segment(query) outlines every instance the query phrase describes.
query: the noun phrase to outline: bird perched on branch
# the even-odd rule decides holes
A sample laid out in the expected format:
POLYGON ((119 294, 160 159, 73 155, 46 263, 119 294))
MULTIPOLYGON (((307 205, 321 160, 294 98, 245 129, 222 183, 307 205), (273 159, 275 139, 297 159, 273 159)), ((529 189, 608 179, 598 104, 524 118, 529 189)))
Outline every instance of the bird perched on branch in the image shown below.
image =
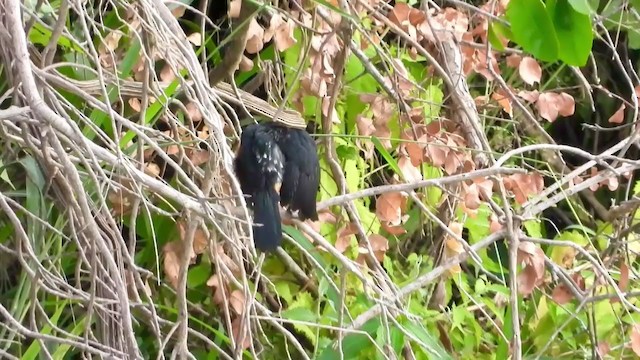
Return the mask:
POLYGON ((292 212, 297 211, 301 220, 317 220, 316 195, 319 186, 320 170, 315 142, 305 130, 290 128, 272 122, 249 125, 242 133, 240 146, 235 161, 235 170, 244 194, 249 195, 248 204, 253 210, 254 223, 253 230, 256 248, 266 252, 275 250, 281 244, 282 234, 281 221, 278 202, 292 212))

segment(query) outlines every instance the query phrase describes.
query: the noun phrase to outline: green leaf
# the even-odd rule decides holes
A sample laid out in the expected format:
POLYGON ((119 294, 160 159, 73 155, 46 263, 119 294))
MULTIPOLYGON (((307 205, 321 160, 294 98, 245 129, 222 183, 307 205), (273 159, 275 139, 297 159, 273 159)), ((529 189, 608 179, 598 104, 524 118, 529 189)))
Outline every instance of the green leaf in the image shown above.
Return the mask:
POLYGON ((488 39, 491 45, 499 51, 503 51, 505 48, 501 39, 506 38, 510 38, 510 32, 504 24, 496 22, 490 22, 488 29, 488 39))
POLYGON ((279 282, 275 282, 276 294, 277 292, 278 296, 285 300, 287 303, 291 303, 293 300, 293 294, 291 290, 291 286, 292 285, 287 282, 283 281, 277 281, 279 282))
POLYGON ((1 158, 0 160, 0 180, 2 180, 8 184, 13 190, 16 190, 16 188, 9 177, 8 173, 4 164, 4 162, 1 158))
POLYGON ((432 355, 431 359, 453 359, 442 346, 438 340, 432 335, 425 330, 423 326, 416 324, 412 322, 408 322, 404 327, 406 332, 414 336, 418 340, 421 347, 431 355, 432 355))
MULTIPOLYGON (((119 65, 119 72, 122 77, 125 78, 130 75, 131 70, 137 61, 141 54, 141 43, 134 38, 129 45, 130 45, 122 61, 119 65)), ((90 115, 91 120, 98 128, 105 129, 108 134, 113 133, 112 123, 108 114, 97 108, 94 108, 90 115)), ((118 84, 106 85, 107 95, 108 99, 100 99, 100 100, 109 104, 113 103, 119 96, 118 84)), ((95 131, 92 127, 88 126, 83 129, 83 134, 90 139, 93 139, 96 135, 95 131)), ((135 136, 129 132, 125 135, 127 138, 127 142, 135 136)), ((121 139, 121 144, 125 140, 121 139)))
POLYGON ((211 269, 209 264, 203 262, 189 269, 187 276, 187 284, 189 288, 197 287, 205 284, 211 275, 211 269))
POLYGON ((326 200, 332 198, 338 194, 338 188, 331 174, 331 171, 329 166, 323 157, 320 161, 321 172, 320 173, 320 200, 326 200))
POLYGON ((640 193, 640 180, 637 180, 635 184, 633 190, 634 194, 636 194, 640 193))
POLYGON ((309 292, 300 292, 296 297, 290 306, 290 308, 300 307, 305 308, 311 308, 315 307, 315 301, 309 292))
POLYGON ((365 205, 362 199, 359 199, 354 202, 362 223, 367 231, 369 231, 372 233, 378 233, 380 229, 380 223, 378 218, 375 213, 371 211, 369 207, 365 205))
POLYGON ((523 222, 523 225, 529 236, 534 237, 541 238, 543 237, 542 232, 542 228, 541 221, 536 219, 532 220, 528 220, 523 222))
MULTIPOLYGON (((572 8, 576 11, 582 14, 587 15, 591 15, 594 11, 594 7, 590 4, 588 0, 568 0, 572 8)), ((596 6, 597 8, 597 4, 593 4, 596 6)))
POLYGON ((345 114, 347 126, 354 128, 358 115, 362 114, 366 108, 366 104, 360 100, 360 95, 370 93, 377 93, 377 83, 373 76, 367 72, 359 59, 351 53, 345 66, 345 70, 346 88, 347 92, 345 101, 346 109, 345 114))
POLYGON ((294 307, 282 312, 283 319, 293 320, 292 325, 293 323, 294 328, 305 335, 315 346, 316 344, 317 337, 314 330, 311 326, 304 324, 299 323, 298 321, 304 322, 315 323, 319 320, 317 315, 309 309, 304 307, 294 307))
POLYGON ((401 177, 403 176, 402 172, 399 167, 397 161, 393 157, 387 150, 377 137, 373 136, 372 135, 371 140, 378 151, 383 157, 396 174, 401 177))
POLYGON ((508 5, 506 13, 507 18, 511 24, 512 40, 521 46, 540 60, 552 62, 558 60, 559 52, 559 45, 553 24, 545 7, 541 0, 511 0, 508 5))
POLYGON ((483 239, 490 234, 490 223, 489 216, 491 212, 490 208, 486 204, 482 204, 477 210, 477 215, 474 217, 467 216, 464 225, 469 231, 469 239, 471 245, 483 239))
POLYGON ((346 159, 344 162, 343 168, 345 175, 346 183, 348 192, 355 192, 359 190, 362 177, 361 169, 363 168, 358 166, 358 160, 352 159, 346 159))
MULTIPOLYGON (((303 235, 299 230, 293 227, 284 225, 283 230, 289 235, 303 248, 309 253, 322 269, 330 269, 330 264, 326 262, 314 244, 311 243, 308 238, 303 235)), ((340 302, 340 296, 337 289, 326 280, 327 286, 322 288, 327 290, 319 295, 326 295, 331 305, 335 310, 340 302)), ((324 272, 317 270, 315 272, 316 278, 320 279, 328 279, 324 272)))
POLYGON ((360 333, 353 333, 344 337, 342 341, 342 351, 343 357, 341 357, 337 350, 338 344, 335 342, 324 349, 318 359, 321 360, 327 360, 342 359, 346 360, 351 359, 363 359, 362 354, 364 350, 368 350, 372 345, 371 340, 379 327, 380 327, 380 322, 379 318, 374 318, 363 325, 361 329, 363 331, 371 337, 369 337, 360 333))
MULTIPOLYGON (((40 345, 42 343, 38 341, 33 341, 27 350, 22 355, 21 359, 25 360, 38 358, 41 349, 40 345)), ((57 308, 55 313, 48 320, 52 325, 57 325, 61 315, 62 315, 63 311, 68 310, 66 307, 68 306, 68 301, 64 300, 57 304, 57 308)), ((38 333, 44 335, 50 335, 52 332, 52 328, 49 323, 45 323, 43 327, 39 329, 38 333)))
POLYGON ((569 4, 568 0, 549 0, 547 4, 547 10, 554 25, 557 38, 559 42, 559 58, 570 65, 579 66, 584 66, 586 63, 592 48, 593 34, 591 21, 589 16, 577 11, 569 4))

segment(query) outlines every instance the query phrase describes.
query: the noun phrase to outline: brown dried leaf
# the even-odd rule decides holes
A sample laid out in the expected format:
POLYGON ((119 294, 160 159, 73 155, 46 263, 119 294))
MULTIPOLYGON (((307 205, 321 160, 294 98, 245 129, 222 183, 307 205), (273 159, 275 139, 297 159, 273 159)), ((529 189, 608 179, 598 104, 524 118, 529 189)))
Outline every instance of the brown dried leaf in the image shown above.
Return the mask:
MULTIPOLYGON (((445 243, 447 252, 449 257, 460 254, 460 253, 464 252, 464 248, 460 242, 454 237, 447 233, 445 236, 445 243)), ((462 237, 463 224, 459 222, 452 222, 447 226, 451 232, 459 237, 462 237)))
POLYGON ((228 14, 229 18, 236 18, 238 17, 240 13, 242 0, 231 0, 229 4, 228 10, 228 14))
POLYGON ((556 101, 556 97, 554 93, 547 92, 539 95, 538 99, 536 103, 537 110, 541 117, 551 122, 555 121, 559 114, 557 105, 556 101))
POLYGON ((209 161, 210 155, 209 151, 205 150, 197 149, 199 150, 191 150, 187 152, 187 156, 196 167, 206 163, 209 161))
POLYGON ((128 101, 128 103, 132 110, 139 113, 141 109, 141 103, 140 99, 136 98, 130 98, 128 101))
POLYGON ((224 304, 225 298, 224 294, 226 290, 226 285, 222 281, 219 274, 214 274, 207 280, 206 285, 212 288, 214 293, 213 299, 213 303, 217 305, 224 304))
POLYGON ((542 283, 544 279, 544 266, 545 255, 541 248, 530 242, 523 242, 525 241, 519 243, 518 252, 518 261, 525 264, 524 268, 518 275, 518 282, 519 292, 524 295, 530 295, 534 288, 542 283))
POLYGON ((357 232, 357 229, 354 223, 350 223, 339 232, 336 240, 335 247, 340 253, 344 253, 351 245, 351 241, 353 237, 357 232))
POLYGON ((232 335, 235 340, 237 345, 240 349, 244 350, 250 347, 251 343, 250 335, 250 331, 245 331, 246 324, 244 325, 243 317, 237 317, 231 322, 232 332, 231 330, 232 335))
POLYGON ((102 44, 106 49, 110 51, 114 51, 117 49, 119 42, 123 35, 124 34, 120 31, 112 31, 105 36, 104 41, 102 44))
POLYGON ((360 96, 361 101, 369 104, 371 109, 373 113, 373 119, 377 125, 377 123, 382 123, 386 124, 392 117, 394 115, 395 109, 394 105, 384 96, 376 94, 373 95, 369 94, 365 94, 360 96))
POLYGON ((524 204, 530 195, 536 195, 542 191, 544 184, 542 177, 536 173, 530 174, 515 174, 505 179, 504 183, 506 188, 512 191, 518 204, 524 204))
POLYGON ((613 176, 609 178, 604 180, 603 182, 607 184, 608 189, 611 191, 615 191, 619 186, 619 181, 617 177, 613 176))
POLYGON ((110 201, 111 205, 112 212, 117 216, 128 214, 131 210, 133 199, 134 201, 134 196, 128 192, 119 189, 109 191, 108 196, 108 200, 110 201))
MULTIPOLYGON (((418 167, 423 163, 424 159, 424 148, 425 146, 415 142, 408 142, 403 145, 410 159, 413 166, 418 167)), ((426 136, 424 136, 419 140, 419 142, 426 141, 426 136), (423 138, 425 140, 421 140, 423 138)))
POLYGON ((175 74, 169 64, 165 64, 160 72, 159 76, 161 81, 166 83, 170 83, 171 82, 176 78, 175 74))
MULTIPOLYGON (((286 50, 293 46, 297 41, 294 35, 294 28, 295 24, 292 19, 289 19, 285 22, 280 19, 280 25, 279 23, 275 29, 273 37, 276 49, 281 52, 286 50)), ((272 20, 273 23, 273 17, 272 20)))
POLYGON ((464 164, 464 157, 460 154, 454 151, 450 151, 447 156, 445 161, 444 168, 445 172, 450 175, 455 174, 460 167, 464 164))
POLYGON ((497 60, 493 51, 488 57, 486 51, 477 51, 474 53, 474 57, 472 65, 475 72, 484 76, 487 80, 492 81, 494 77, 493 73, 500 75, 501 73, 497 60), (491 71, 489 71, 489 66, 491 67, 491 71))
POLYGON ((407 231, 405 227, 401 225, 392 226, 385 222, 381 223, 382 228, 390 234, 396 236, 402 235, 406 233, 407 233, 407 231))
MULTIPOLYGON (((621 260, 620 269, 620 277, 618 283, 618 287, 623 294, 627 290, 629 282, 629 268, 624 260, 621 260)), ((609 301, 612 303, 616 303, 621 301, 619 297, 616 296, 609 301)))
POLYGON ((244 309, 246 300, 244 293, 240 290, 233 290, 230 295, 229 298, 229 304, 231 308, 238 315, 240 315, 244 313, 244 309))
POLYGON ((503 226, 499 221, 498 217, 493 213, 492 213, 490 217, 490 233, 492 233, 492 234, 503 229, 503 226))
POLYGON ((187 40, 196 46, 200 46, 202 43, 202 35, 198 32, 194 32, 187 37, 187 40))
POLYGON ((422 174, 419 168, 413 165, 411 161, 408 156, 403 155, 399 155, 400 159, 398 161, 398 165, 406 182, 410 183, 422 180, 422 174))
POLYGON ((171 10, 171 12, 174 17, 179 19, 180 18, 185 15, 186 10, 186 6, 181 5, 183 4, 179 4, 171 10))
POLYGON ((155 177, 159 177, 161 170, 159 165, 155 163, 150 163, 146 164, 144 171, 147 175, 150 175, 155 177))
POLYGON ((511 117, 513 116, 513 111, 511 101, 511 99, 507 93, 501 88, 500 87, 497 91, 492 94, 491 98, 498 103, 503 110, 511 117))
POLYGON ((629 268, 625 261, 620 266, 620 277, 618 286, 619 286, 620 291, 625 292, 627 290, 629 282, 629 268))
POLYGON ((624 103, 622 103, 618 110, 608 119, 609 123, 615 124, 619 124, 623 122, 624 120, 624 111, 626 107, 624 103))
POLYGON ((464 198, 463 196, 465 207, 470 210, 474 210, 478 209, 482 202, 480 198, 479 190, 476 184, 468 185, 465 183, 463 183, 463 190, 464 198))
POLYGON ((389 248, 389 243, 387 239, 381 235, 377 234, 371 234, 369 237, 369 241, 374 252, 375 258, 379 261, 383 261, 385 255, 389 248))
POLYGON ((575 99, 570 95, 566 93, 562 92, 559 94, 558 105, 558 110, 560 115, 565 117, 573 115, 575 111, 575 99))
POLYGON ((598 344, 597 349, 597 351, 600 356, 600 357, 605 358, 606 356, 610 351, 610 346, 608 342, 604 341, 600 341, 598 344))
POLYGON ((539 95, 536 106, 541 117, 551 122, 552 122, 560 115, 565 117, 572 115, 575 111, 575 99, 568 94, 564 93, 545 92, 539 95))
POLYGON ((560 285, 556 286, 552 293, 552 299, 557 303, 560 305, 563 305, 568 303, 573 299, 573 295, 569 289, 565 284, 558 284, 560 285))
POLYGON ((438 143, 428 143, 425 148, 425 153, 427 158, 434 166, 439 167, 443 166, 445 163, 450 149, 438 143))
MULTIPOLYGON (((208 238, 205 232, 201 229, 197 228, 194 234, 193 244, 190 255, 190 262, 193 263, 198 255, 203 253, 206 249, 208 245, 208 238)), ((186 242, 187 230, 187 226, 184 221, 180 220, 177 223, 179 234, 180 241, 184 243, 186 242)))
POLYGON ((381 222, 388 222, 393 225, 400 225, 402 218, 402 209, 406 200, 404 196, 399 192, 389 192, 391 193, 386 193, 379 196, 376 201, 376 215, 381 222))
POLYGON ((640 324, 634 324, 632 327, 630 336, 631 342, 631 346, 634 353, 638 356, 640 356, 640 324))
POLYGON ((531 57, 524 57, 520 63, 518 68, 520 77, 524 80, 523 81, 529 85, 532 85, 540 82, 542 73, 542 69, 536 60, 531 57))
POLYGON ((506 57, 506 65, 509 67, 514 68, 519 67, 520 63, 522 60, 522 56, 518 54, 512 54, 506 57))
MULTIPOLYGON (((419 12, 419 10, 412 7, 405 3, 398 2, 390 12, 388 16, 389 20, 396 25, 403 29, 413 40, 418 40, 416 27, 412 23, 410 19, 411 13, 419 12)), ((412 19, 414 23, 419 20, 415 14, 412 19)))
POLYGON ((531 103, 533 103, 537 102, 540 94, 537 90, 530 91, 526 91, 525 90, 518 92, 518 96, 527 101, 531 103))
POLYGON ((368 136, 372 135, 375 131, 375 127, 373 124, 373 120, 368 118, 361 115, 356 116, 356 123, 358 131, 359 134, 363 136, 368 136))
POLYGON ((196 255, 199 255, 204 253, 204 252, 207 248, 209 244, 208 237, 203 229, 199 228, 196 231, 194 235, 193 246, 193 250, 196 255))
POLYGON ((176 241, 172 241, 164 245, 163 250, 164 257, 163 260, 163 269, 168 282, 174 289, 177 288, 177 283, 180 271, 180 257, 181 253, 180 244, 176 241))
POLYGON ((434 43, 435 42, 450 41, 455 39, 458 43, 462 40, 468 29, 469 25, 468 17, 463 13, 456 10, 455 8, 448 7, 443 10, 430 17, 429 22, 425 19, 421 21, 418 27, 421 33, 427 41, 434 43))
POLYGON ((187 114, 191 119, 194 122, 198 122, 202 121, 203 117, 197 105, 193 102, 188 102, 185 107, 187 112, 187 114))
POLYGON ((249 24, 246 46, 245 49, 248 54, 256 54, 262 50, 264 45, 264 30, 258 23, 254 17, 249 24))

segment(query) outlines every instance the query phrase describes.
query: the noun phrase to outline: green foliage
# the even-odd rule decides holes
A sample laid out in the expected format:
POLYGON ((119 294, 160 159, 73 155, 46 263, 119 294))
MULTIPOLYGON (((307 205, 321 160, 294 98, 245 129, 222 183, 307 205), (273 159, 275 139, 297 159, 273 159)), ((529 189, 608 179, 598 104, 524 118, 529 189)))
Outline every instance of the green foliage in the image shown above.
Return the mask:
POLYGON ((563 0, 549 0, 545 2, 541 0, 514 0, 509 2, 506 15, 511 24, 511 30, 512 40, 539 59, 547 62, 562 61, 570 65, 583 66, 586 62, 592 46, 593 36, 590 14, 583 13, 588 6, 582 2, 563 0))

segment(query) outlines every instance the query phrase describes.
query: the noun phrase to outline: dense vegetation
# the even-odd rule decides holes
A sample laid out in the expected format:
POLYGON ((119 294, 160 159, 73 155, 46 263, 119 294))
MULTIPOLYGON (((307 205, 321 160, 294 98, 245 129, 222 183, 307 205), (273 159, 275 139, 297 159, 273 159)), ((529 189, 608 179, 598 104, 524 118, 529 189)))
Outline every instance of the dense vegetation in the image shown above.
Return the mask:
POLYGON ((0 6, 0 145, 0 280, 0 357, 25 359, 98 357, 139 358, 383 359, 632 358, 640 357, 640 313, 638 309, 638 202, 640 62, 640 0, 511 0, 465 1, 369 0, 209 1, 34 1, 4 0, 0 6), (284 222, 285 244, 275 254, 261 254, 253 248, 248 214, 232 166, 241 128, 257 117, 273 115, 306 125, 318 144, 322 172, 318 200, 319 220, 302 222, 289 214, 284 222))

